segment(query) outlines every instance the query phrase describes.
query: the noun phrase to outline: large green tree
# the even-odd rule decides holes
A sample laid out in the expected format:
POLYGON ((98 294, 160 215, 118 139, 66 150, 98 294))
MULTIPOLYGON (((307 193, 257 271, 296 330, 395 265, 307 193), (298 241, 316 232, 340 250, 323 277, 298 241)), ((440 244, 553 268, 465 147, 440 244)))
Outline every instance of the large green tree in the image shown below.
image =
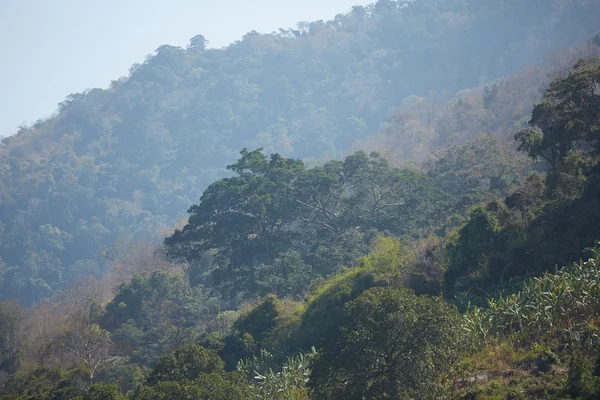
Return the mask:
POLYGON ((533 158, 544 158, 555 170, 561 170, 568 155, 575 150, 596 155, 600 155, 600 116, 597 112, 600 108, 600 60, 596 59, 579 60, 566 76, 554 80, 546 91, 541 102, 535 105, 530 122, 531 128, 517 133, 515 137, 519 144, 519 150, 523 151, 533 158))
POLYGON ((246 399, 249 395, 249 385, 240 373, 225 373, 224 364, 215 351, 192 345, 188 345, 178 348, 174 353, 164 355, 150 373, 145 385, 139 388, 135 398, 139 400, 152 400, 156 399, 173 400, 198 399, 213 400, 227 400, 246 399))
POLYGON ((217 284, 221 284, 226 292, 255 290, 252 275, 259 265, 273 263, 279 253, 288 248, 297 234, 290 225, 297 217, 298 208, 295 202, 293 184, 304 171, 304 165, 300 160, 287 159, 276 153, 269 159, 262 153, 262 149, 251 151, 243 149, 239 160, 228 167, 236 176, 219 180, 208 187, 203 194, 198 205, 192 206, 188 211, 190 215, 188 222, 183 229, 177 231, 165 241, 170 248, 170 254, 186 258, 198 268, 197 262, 202 255, 210 251, 214 263, 217 267, 213 275, 217 284))
POLYGON ((202 324, 218 313, 219 309, 218 301, 209 297, 201 287, 190 287, 183 277, 170 275, 164 272, 156 272, 148 276, 142 275, 134 277, 131 282, 118 286, 113 300, 107 304, 101 322, 102 327, 110 331, 120 355, 129 357, 135 362, 148 366, 153 364, 162 354, 171 351, 184 344, 193 342, 202 328, 202 324))
POLYGON ((267 158, 260 149, 249 151, 244 149, 238 162, 227 167, 237 175, 216 182, 208 187, 198 203, 189 209, 190 217, 185 227, 164 240, 172 256, 185 258, 190 264, 195 277, 210 273, 222 293, 231 297, 252 295, 262 291, 266 283, 272 282, 277 295, 301 297, 312 279, 337 272, 341 266, 352 264, 367 251, 376 231, 387 231, 395 235, 416 237, 428 233, 441 224, 448 204, 446 194, 434 188, 428 176, 415 168, 394 168, 377 153, 358 152, 347 157, 342 161, 329 161, 322 166, 306 169, 300 160, 287 159, 276 153, 267 158), (340 257, 340 252, 350 257, 340 257))
POLYGON ((315 391, 315 398, 330 399, 377 399, 381 398, 406 399, 432 399, 440 397, 444 374, 448 374, 459 359, 462 336, 461 319, 458 313, 441 299, 415 295, 411 290, 390 288, 374 288, 366 291, 361 296, 347 304, 345 308, 345 318, 339 335, 324 346, 313 364, 310 383, 315 391))

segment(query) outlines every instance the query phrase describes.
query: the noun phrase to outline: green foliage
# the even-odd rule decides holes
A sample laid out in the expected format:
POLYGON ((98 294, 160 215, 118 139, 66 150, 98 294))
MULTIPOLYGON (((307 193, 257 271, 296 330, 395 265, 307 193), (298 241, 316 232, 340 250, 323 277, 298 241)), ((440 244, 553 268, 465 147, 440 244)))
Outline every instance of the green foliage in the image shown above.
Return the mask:
POLYGON ((530 123, 534 128, 518 133, 515 138, 520 142, 519 149, 535 159, 541 157, 548 162, 550 168, 545 183, 538 174, 533 174, 504 201, 509 210, 497 205, 486 210, 477 207, 448 248, 450 260, 445 283, 446 294, 451 297, 458 291, 478 288, 486 290, 493 285, 504 285, 513 278, 537 275, 552 269, 558 264, 569 264, 583 257, 583 249, 592 245, 600 236, 598 206, 600 199, 598 190, 597 111, 598 62, 594 60, 581 60, 566 75, 554 80, 546 91, 541 103, 535 106, 530 123))
POLYGON ((566 386, 566 392, 573 398, 591 398, 590 395, 593 390, 592 382, 591 367, 585 358, 580 355, 571 357, 569 364, 566 386))
POLYGON ((326 243, 318 245, 316 249, 309 257, 309 264, 313 266, 313 270, 320 271, 323 273, 323 277, 317 277, 316 280, 323 280, 325 276, 330 276, 339 272, 341 267, 354 265, 364 255, 369 253, 373 246, 376 238, 377 231, 374 229, 367 230, 363 232, 357 229, 350 229, 335 237, 333 243, 326 243))
POLYGON ((235 399, 246 399, 248 395, 248 385, 240 373, 224 373, 224 363, 215 351, 194 345, 187 345, 177 349, 173 354, 168 354, 162 357, 150 373, 146 384, 139 389, 135 397, 140 400, 161 399, 220 399, 224 400, 235 399))
POLYGON ((270 295, 237 319, 233 325, 231 334, 225 338, 223 347, 219 352, 220 356, 226 361, 226 369, 233 370, 240 359, 258 354, 265 345, 268 338, 272 331, 276 328, 280 312, 279 310, 280 306, 279 300, 274 295, 270 295))
POLYGON ((597 259, 591 259, 585 262, 566 267, 554 273, 547 273, 540 277, 531 279, 523 284, 519 292, 499 299, 488 299, 488 307, 483 310, 476 308, 467 315, 471 330, 484 335, 508 335, 520 343, 526 344, 560 333, 567 338, 579 337, 583 340, 592 333, 595 326, 600 304, 600 266, 597 259))
POLYGON ((362 258, 356 267, 334 276, 309 296, 308 301, 299 321, 299 325, 295 334, 297 346, 307 350, 314 346, 319 346, 336 335, 343 320, 343 311, 346 303, 357 298, 362 293, 369 288, 388 285, 388 280, 402 280, 401 276, 406 272, 402 269, 411 261, 411 256, 402 246, 399 240, 382 236, 378 236, 374 247, 368 256, 362 258))
POLYGON ((222 372, 225 365, 214 350, 207 349, 194 345, 187 345, 177 349, 174 353, 162 356, 151 372, 147 380, 148 385, 152 386, 163 381, 191 381, 197 378, 202 374, 209 374, 215 372, 222 372))
POLYGON ((137 387, 141 385, 145 379, 145 369, 139 364, 133 362, 130 357, 124 356, 112 358, 109 368, 101 372, 97 375, 96 380, 103 383, 116 386, 120 393, 127 395, 133 393, 137 387))
POLYGON ((400 240, 385 236, 379 235, 375 243, 372 251, 365 257, 361 261, 361 265, 372 270, 377 273, 382 274, 388 274, 401 273, 400 268, 408 264, 412 257, 404 247, 400 240))
POLYGON ((315 398, 435 398, 442 393, 443 383, 442 376, 450 372, 460 356, 460 343, 463 331, 459 314, 439 298, 419 297, 407 289, 375 288, 367 291, 346 305, 340 333, 327 343, 313 364, 310 385, 315 389, 315 398))
POLYGON ((258 261, 270 265, 280 252, 288 246, 295 235, 289 229, 289 224, 295 219, 296 209, 292 191, 292 183, 305 168, 300 160, 286 159, 279 155, 273 155, 269 161, 260 149, 250 152, 244 149, 238 162, 227 167, 239 175, 237 177, 227 178, 212 184, 203 194, 200 204, 189 209, 190 217, 186 226, 166 241, 175 255, 184 257, 189 261, 193 261, 204 252, 214 249, 213 256, 214 262, 219 267, 213 275, 218 283, 224 286, 227 292, 239 292, 255 290, 253 286, 253 276, 244 271, 252 266, 258 261))
POLYGON ((412 244, 413 259, 408 266, 408 270, 404 279, 404 286, 412 290, 417 294, 421 295, 425 294, 434 296, 441 295, 444 281, 444 275, 448 265, 448 255, 444 244, 447 239, 436 237, 430 237, 412 244))
POLYGON ((447 200, 444 194, 433 187, 429 178, 419 170, 393 168, 375 152, 367 156, 363 151, 349 156, 342 162, 332 160, 321 167, 305 169, 302 162, 273 154, 270 160, 259 149, 251 152, 243 150, 239 161, 230 167, 238 176, 217 181, 206 190, 199 205, 190 207, 188 224, 165 241, 172 256, 184 258, 198 268, 206 264, 201 262, 208 254, 212 259, 212 277, 224 296, 242 298, 265 291, 265 287, 279 295, 287 294, 297 298, 306 292, 311 281, 339 271, 345 261, 354 263, 371 241, 373 231, 385 231, 398 235, 417 237, 430 231, 442 222, 443 211, 435 209, 447 200))
POLYGON ((93 384, 89 387, 83 397, 83 400, 125 400, 125 397, 120 394, 116 385, 93 384))
POLYGON ((339 328, 343 314, 344 305, 357 297, 365 290, 383 284, 377 282, 375 275, 367 269, 360 267, 335 276, 309 298, 306 309, 302 315, 297 335, 297 343, 300 348, 307 349, 312 346, 319 345, 329 337, 335 334, 339 328))
POLYGON ((223 343, 219 352, 220 357, 225 361, 225 366, 228 371, 233 371, 239 360, 245 358, 252 357, 260 352, 260 347, 256 342, 252 335, 245 333, 234 332, 223 339, 223 343))
POLYGON ((598 115, 597 111, 600 106, 600 100, 597 92, 600 79, 600 67, 597 60, 580 60, 566 76, 558 79, 551 83, 541 102, 535 106, 529 123, 533 128, 519 132, 514 138, 520 143, 519 150, 526 152, 534 159, 539 157, 545 159, 556 171, 561 171, 565 160, 572 151, 588 147, 589 152, 596 155, 600 154, 600 136, 598 115))
POLYGON ((124 400, 126 399, 119 391, 116 385, 109 385, 102 383, 85 386, 79 378, 79 374, 76 370, 71 372, 55 369, 38 368, 26 374, 17 374, 12 376, 5 386, 0 399, 5 400, 117 400, 124 400))
MULTIPOLYGON (((109 304, 56 301, 56 326, 12 303, 0 303, 0 367, 8 373, 1 400, 48 399, 106 400, 139 399, 180 399, 437 398, 457 396, 486 399, 566 396, 595 399, 600 391, 597 345, 600 296, 598 257, 549 274, 556 263, 570 265, 600 236, 599 61, 585 60, 551 83, 532 113, 530 128, 515 135, 521 153, 548 161, 550 172, 529 174, 533 164, 505 141, 506 132, 521 129, 531 100, 538 101, 548 79, 541 73, 563 68, 564 59, 552 66, 526 72, 482 90, 462 91, 449 100, 427 90, 456 91, 511 71, 524 60, 538 60, 545 42, 563 46, 598 24, 598 4, 579 1, 566 11, 560 0, 530 3, 514 0, 486 3, 446 0, 380 1, 325 22, 308 23, 270 36, 252 32, 226 49, 207 49, 203 35, 193 37, 187 50, 166 45, 108 89, 69 96, 56 115, 4 140, 0 148, 0 296, 32 304, 83 275, 103 275, 107 262, 95 258, 99 248, 172 223, 189 203, 189 218, 164 241, 170 256, 185 261, 182 275, 167 272, 125 273, 109 304), (375 140, 359 148, 381 148, 384 152, 349 152, 352 142, 378 130, 393 106, 403 104, 375 140), (31 349, 47 336, 56 355, 44 360, 51 367, 35 369, 31 349), (438 149, 422 169, 407 161, 422 161, 433 149, 438 149), (443 289, 449 301, 457 304, 464 317, 439 296, 443 289)), ((573 49, 569 55, 598 52, 592 41, 587 49, 573 49)), ((143 259, 141 271, 156 271, 153 260, 143 259)))
POLYGON ((267 398, 272 399, 292 400, 309 399, 311 392, 307 385, 310 375, 310 364, 317 354, 314 348, 308 353, 300 353, 288 358, 279 369, 278 358, 267 351, 262 350, 260 356, 255 356, 250 359, 243 360, 238 363, 237 370, 245 374, 250 382, 252 382, 251 387, 254 396, 259 399, 267 398))
POLYGON ((271 293, 275 293, 286 298, 301 299, 305 296, 307 289, 307 283, 310 282, 315 275, 310 265, 305 263, 301 255, 298 251, 294 250, 280 253, 271 265, 262 265, 257 268, 256 277, 259 288, 259 294, 264 295, 271 293))
POLYGON ((4 386, 1 397, 3 400, 30 399, 36 398, 43 399, 47 399, 55 386, 60 382, 66 381, 67 377, 65 371, 40 368, 27 373, 18 373, 10 377, 4 386))
POLYGON ((259 304, 237 320, 233 326, 234 331, 251 334, 260 344, 264 341, 268 335, 275 327, 277 322, 279 302, 275 296, 271 295, 262 300, 259 304))
POLYGON ((250 393, 246 383, 241 376, 234 373, 226 375, 215 373, 211 373, 202 375, 193 381, 162 381, 153 386, 143 386, 135 398, 137 400, 186 400, 190 399, 213 400, 243 400, 249 398, 250 393))
POLYGON ((494 200, 485 207, 477 207, 473 209, 467 222, 456 234, 453 240, 447 246, 449 261, 448 268, 445 274, 445 292, 449 295, 467 288, 484 288, 497 283, 512 276, 505 261, 505 257, 514 244, 522 241, 523 235, 519 224, 508 211, 505 206, 494 200))
MULTIPOLYGON (((234 161, 239 147, 264 147, 266 152, 297 158, 339 157, 357 140, 379 130, 393 108, 404 102, 405 108, 428 103, 434 111, 439 104, 429 102, 428 92, 453 93, 488 80, 506 76, 528 64, 538 64, 548 51, 562 49, 596 32, 599 12, 596 2, 575 2, 565 14, 562 1, 555 0, 533 5, 512 0, 490 3, 449 0, 423 0, 419 2, 379 1, 366 7, 357 7, 328 21, 317 21, 268 35, 251 32, 225 49, 209 49, 202 35, 195 35, 187 48, 161 46, 142 63, 133 65, 127 77, 113 81, 107 89, 93 89, 66 97, 54 116, 36 123, 3 140, 0 152, 0 190, 3 195, 0 212, 0 252, 8 268, 2 271, 2 300, 16 297, 30 304, 54 293, 77 277, 105 272, 105 261, 96 259, 97 251, 119 239, 149 232, 176 220, 209 184, 229 173, 221 166, 234 161)), ((466 131, 482 118, 467 100, 449 109, 456 124, 441 124, 440 135, 405 134, 418 140, 424 154, 438 137, 442 143, 466 131)), ((479 130, 491 131, 501 124, 515 125, 514 116, 504 111, 522 96, 522 88, 540 88, 536 81, 488 92, 487 112, 495 115, 490 126, 479 130)), ((422 127, 435 122, 428 118, 422 118, 422 127)), ((402 147, 414 148, 411 138, 402 147)), ((267 198, 257 196, 258 204, 267 198)))
POLYGON ((219 304, 199 287, 190 288, 182 277, 171 275, 165 272, 156 272, 148 276, 137 276, 129 283, 119 285, 115 298, 105 306, 105 313, 102 318, 102 326, 110 331, 112 340, 117 344, 122 354, 130 357, 136 362, 149 366, 156 362, 160 355, 173 350, 184 344, 193 342, 202 329, 201 320, 216 316, 219 310, 219 304))

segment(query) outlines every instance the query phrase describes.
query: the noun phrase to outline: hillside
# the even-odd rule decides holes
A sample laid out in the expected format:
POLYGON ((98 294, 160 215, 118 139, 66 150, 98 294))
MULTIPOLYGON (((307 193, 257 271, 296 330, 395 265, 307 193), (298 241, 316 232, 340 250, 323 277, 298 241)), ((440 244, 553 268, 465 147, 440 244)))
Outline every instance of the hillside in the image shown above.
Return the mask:
POLYGON ((72 95, 59 105, 56 115, 4 139, 0 151, 0 243, 1 297, 7 299, 16 297, 29 304, 49 295, 77 277, 105 273, 106 263, 97 253, 117 241, 152 233, 178 219, 212 181, 229 173, 223 167, 234 161, 241 147, 258 147, 290 157, 326 159, 339 157, 357 141, 377 132, 399 104, 410 95, 426 96, 431 90, 443 97, 495 78, 507 76, 524 66, 541 63, 548 52, 565 48, 591 35, 598 25, 598 4, 592 2, 537 1, 524 3, 516 0, 488 3, 472 1, 434 0, 402 2, 382 0, 366 8, 356 6, 350 13, 326 22, 318 21, 266 36, 253 32, 225 49, 207 49, 202 35, 192 38, 187 49, 161 45, 153 56, 131 68, 129 76, 113 81, 108 89, 95 89, 72 95))
MULTIPOLYGON (((155 169, 145 171, 146 184, 129 199, 125 195, 140 178, 138 168, 152 162, 136 153, 117 159, 123 146, 117 130, 104 130, 106 141, 82 151, 77 144, 86 134, 63 134, 61 141, 35 142, 69 119, 58 116, 10 139, 2 151, 23 150, 20 158, 10 156, 5 173, 15 191, 3 193, 5 212, 13 211, 11 225, 2 226, 2 250, 26 251, 20 264, 2 264, 2 294, 14 301, 0 301, 0 400, 97 400, 394 399, 513 400, 517 399, 594 400, 600 395, 600 34, 548 56, 542 64, 519 69, 511 76, 464 89, 447 98, 431 93, 405 95, 382 129, 332 156, 299 157, 254 147, 239 149, 233 161, 218 164, 223 176, 208 180, 197 199, 188 204, 187 217, 149 237, 169 215, 169 204, 184 178, 166 177, 179 160, 167 147, 143 148, 144 157, 153 152, 155 169), (45 223, 31 229, 32 216, 45 223), (47 163, 36 175, 35 162, 47 163)), ((104 118, 91 123, 83 108, 69 115, 67 108, 88 105, 86 96, 111 92, 98 90, 64 106, 62 113, 89 127, 107 128, 104 118)), ((132 83, 136 72, 110 90, 132 83)), ((408 3, 399 14, 418 4, 408 3)))
POLYGON ((308 168, 301 160, 244 149, 230 169, 231 176, 212 182, 189 210, 188 222, 166 235, 163 248, 149 242, 120 246, 108 277, 81 279, 62 295, 25 310, 18 302, 0 302, 0 379, 2 400, 249 399, 451 399, 462 400, 567 399, 594 400, 600 395, 600 312, 600 118, 600 58, 582 59, 549 83, 533 109, 527 126, 514 134, 517 154, 500 135, 483 135, 438 151, 427 173, 412 165, 393 167, 378 154, 360 152, 308 168))

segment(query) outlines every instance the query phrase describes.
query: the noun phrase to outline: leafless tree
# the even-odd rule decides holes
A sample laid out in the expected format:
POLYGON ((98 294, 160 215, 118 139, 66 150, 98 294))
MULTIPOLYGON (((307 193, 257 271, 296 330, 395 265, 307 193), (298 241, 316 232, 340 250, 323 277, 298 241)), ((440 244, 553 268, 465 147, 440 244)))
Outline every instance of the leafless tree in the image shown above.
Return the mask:
POLYGON ((60 313, 50 301, 46 300, 38 304, 32 312, 30 319, 30 334, 28 335, 27 352, 28 359, 37 366, 46 366, 54 361, 58 361, 58 366, 60 366, 62 359, 62 352, 59 351, 59 343, 61 335, 66 331, 66 316, 60 313))
POLYGON ((0 302, 0 353, 3 360, 7 362, 9 375, 16 372, 29 332, 29 315, 28 311, 22 308, 19 303, 15 301, 9 302, 0 302))
POLYGON ((114 346, 110 339, 110 334, 86 315, 81 314, 73 318, 70 322, 71 327, 64 337, 64 347, 74 356, 74 363, 82 368, 86 372, 91 383, 93 383, 97 372, 103 367, 109 364, 113 358, 114 346))
POLYGON ((182 267, 172 262, 165 257, 163 246, 150 239, 144 239, 133 242, 127 242, 114 246, 109 253, 108 256, 111 262, 111 269, 109 279, 112 286, 115 286, 121 283, 128 282, 136 275, 141 274, 150 274, 156 271, 167 271, 174 272, 182 267))
POLYGON ((67 288, 59 300, 59 307, 65 315, 74 315, 88 312, 93 304, 103 304, 110 300, 112 287, 107 279, 101 279, 94 276, 87 276, 76 281, 67 288))

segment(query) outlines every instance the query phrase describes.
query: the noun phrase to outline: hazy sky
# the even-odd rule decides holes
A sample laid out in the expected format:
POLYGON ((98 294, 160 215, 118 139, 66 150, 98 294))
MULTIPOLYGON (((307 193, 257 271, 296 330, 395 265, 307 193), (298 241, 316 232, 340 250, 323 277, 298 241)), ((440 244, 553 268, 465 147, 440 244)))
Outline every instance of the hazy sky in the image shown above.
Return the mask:
POLYGON ((54 112, 58 104, 69 94, 93 87, 107 87, 110 81, 126 74, 133 63, 142 62, 145 56, 164 44, 186 46, 190 38, 198 34, 204 35, 212 47, 222 47, 238 39, 251 30, 268 33, 278 29, 295 26, 297 22, 332 18, 336 14, 349 11, 353 5, 372 3, 363 0, 90 0, 0 0, 0 50, 2 57, 0 64, 0 137, 15 133, 18 125, 24 122, 31 123, 54 112))

